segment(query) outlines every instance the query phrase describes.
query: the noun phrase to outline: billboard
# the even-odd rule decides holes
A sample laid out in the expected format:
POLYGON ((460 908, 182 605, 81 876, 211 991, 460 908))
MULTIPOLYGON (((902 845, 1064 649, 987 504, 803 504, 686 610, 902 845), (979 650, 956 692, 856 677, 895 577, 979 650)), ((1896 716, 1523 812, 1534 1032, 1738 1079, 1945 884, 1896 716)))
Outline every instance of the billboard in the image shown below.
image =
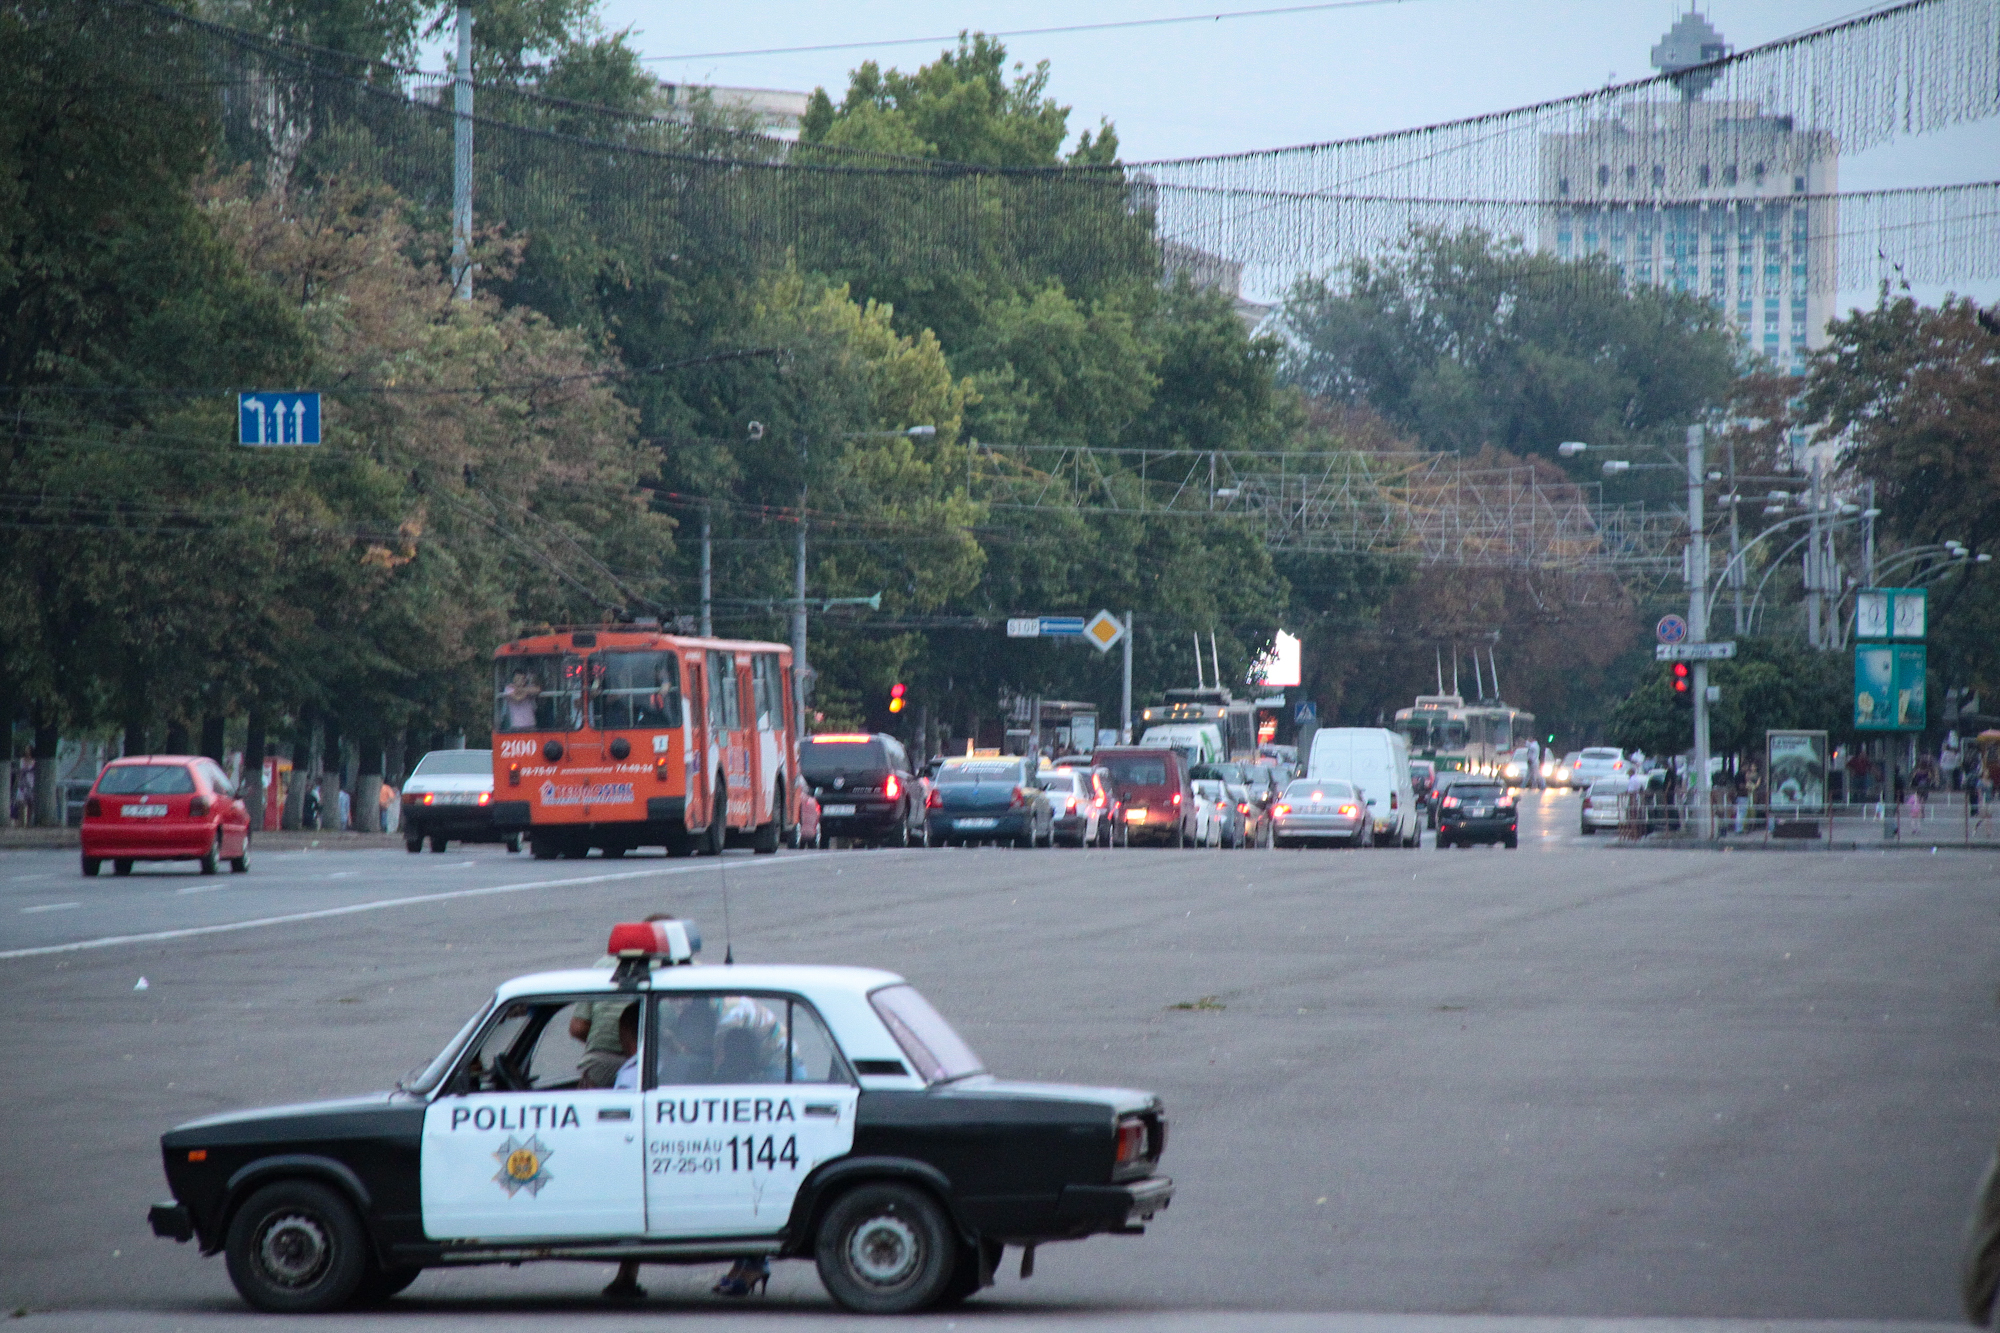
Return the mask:
POLYGON ((1827 732, 1821 731, 1770 730, 1766 732, 1767 744, 1766 766, 1770 807, 1773 814, 1781 818, 1823 810, 1827 800, 1827 732))
POLYGON ((1855 649, 1854 676, 1854 726, 1861 731, 1922 731, 1926 725, 1926 648, 1920 644, 1859 644, 1855 649))
POLYGON ((1256 662, 1252 670, 1252 683, 1275 687, 1299 686, 1302 682, 1302 641, 1282 630, 1278 630, 1273 648, 1256 662))

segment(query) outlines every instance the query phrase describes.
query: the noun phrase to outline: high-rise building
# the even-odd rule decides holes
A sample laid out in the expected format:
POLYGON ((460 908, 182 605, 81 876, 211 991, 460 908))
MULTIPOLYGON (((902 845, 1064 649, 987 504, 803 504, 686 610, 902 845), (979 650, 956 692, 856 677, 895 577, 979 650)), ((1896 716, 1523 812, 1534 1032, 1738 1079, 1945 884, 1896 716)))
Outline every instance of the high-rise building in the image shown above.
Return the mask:
POLYGON ((1702 67, 1730 50, 1698 10, 1684 13, 1651 54, 1654 65, 1675 78, 1679 102, 1632 100, 1578 133, 1548 135, 1541 140, 1541 197, 1547 201, 1539 242, 1544 251, 1567 259, 1603 255, 1627 282, 1705 295, 1726 310, 1748 344, 1781 370, 1796 370, 1822 341, 1833 310, 1838 142, 1827 132, 1797 127, 1791 117, 1765 114, 1754 101, 1702 102, 1716 74, 1702 67))

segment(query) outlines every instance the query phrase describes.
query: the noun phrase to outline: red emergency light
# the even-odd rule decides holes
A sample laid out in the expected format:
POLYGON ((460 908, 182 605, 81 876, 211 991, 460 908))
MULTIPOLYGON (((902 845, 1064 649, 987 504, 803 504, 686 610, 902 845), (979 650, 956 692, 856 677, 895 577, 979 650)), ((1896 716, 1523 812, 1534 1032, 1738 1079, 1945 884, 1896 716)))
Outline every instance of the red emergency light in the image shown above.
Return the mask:
POLYGON ((614 978, 621 985, 631 984, 648 974, 654 964, 670 965, 691 963, 695 952, 700 949, 700 935, 693 923, 679 920, 618 923, 611 930, 606 952, 619 961, 614 978))

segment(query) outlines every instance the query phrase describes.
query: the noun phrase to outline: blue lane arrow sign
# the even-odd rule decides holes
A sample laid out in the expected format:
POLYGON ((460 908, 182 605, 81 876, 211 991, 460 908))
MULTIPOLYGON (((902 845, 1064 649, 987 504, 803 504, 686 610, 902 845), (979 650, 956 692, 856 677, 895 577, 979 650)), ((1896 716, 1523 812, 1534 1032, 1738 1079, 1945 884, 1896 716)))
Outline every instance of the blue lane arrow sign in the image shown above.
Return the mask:
POLYGON ((1039 621, 1039 637, 1083 637, 1085 622, 1083 617, 1040 616, 1039 621))
POLYGON ((239 416, 239 444, 254 446, 286 446, 317 445, 321 443, 320 393, 316 392, 247 392, 238 394, 239 416))

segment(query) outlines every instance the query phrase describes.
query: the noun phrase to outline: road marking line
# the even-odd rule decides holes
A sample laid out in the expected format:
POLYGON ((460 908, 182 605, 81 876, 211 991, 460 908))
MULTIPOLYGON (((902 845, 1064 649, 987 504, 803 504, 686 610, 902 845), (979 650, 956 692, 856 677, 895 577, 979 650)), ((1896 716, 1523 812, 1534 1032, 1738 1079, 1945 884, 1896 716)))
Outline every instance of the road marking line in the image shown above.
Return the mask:
POLYGON ((19 909, 21 914, 28 914, 58 911, 81 907, 81 902, 69 902, 31 906, 19 909))
MULTIPOLYGON (((592 884, 653 876, 713 872, 714 862, 703 861, 696 864, 492 886, 419 895, 220 924, 191 927, 0 951, 0 961, 59 953, 98 949, 124 944, 153 943, 336 917, 409 905, 520 892, 537 889, 592 884)), ((739 871, 825 858, 833 853, 802 853, 783 858, 761 858, 739 862, 739 871)))
POLYGON ((203 883, 177 889, 174 892, 176 896, 183 896, 215 892, 227 888, 229 884, 219 883, 203 883))

